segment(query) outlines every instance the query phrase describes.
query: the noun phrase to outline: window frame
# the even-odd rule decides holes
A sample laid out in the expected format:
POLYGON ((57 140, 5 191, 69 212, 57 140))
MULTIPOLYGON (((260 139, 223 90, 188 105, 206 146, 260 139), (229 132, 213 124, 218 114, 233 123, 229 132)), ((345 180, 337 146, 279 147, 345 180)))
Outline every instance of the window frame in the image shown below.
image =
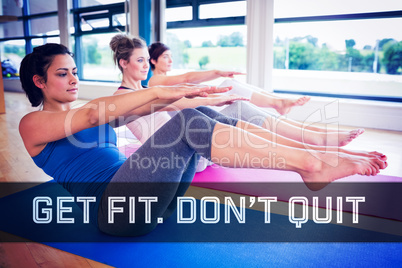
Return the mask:
POLYGON ((243 1, 245 0, 166 0, 166 8, 182 7, 191 6, 193 7, 193 16, 192 20, 183 21, 167 22, 167 29, 180 28, 202 27, 209 26, 219 26, 236 25, 240 25, 245 24, 245 16, 240 16, 220 18, 199 19, 199 6, 205 4, 212 4, 230 2, 234 2, 243 1))
POLYGON ((105 33, 111 33, 120 31, 124 32, 126 26, 113 26, 113 15, 120 14, 125 14, 125 3, 116 3, 112 4, 95 6, 91 7, 79 7, 79 0, 73 0, 73 6, 70 12, 73 16, 73 20, 74 32, 72 35, 74 39, 75 45, 74 51, 75 57, 75 61, 77 66, 78 74, 82 81, 100 81, 102 80, 88 79, 84 79, 83 77, 84 67, 83 69, 82 37, 86 35, 100 34, 105 33), (103 27, 86 31, 82 31, 81 26, 81 18, 97 19, 102 18, 108 18, 109 22, 109 27, 103 27), (100 11, 106 11, 105 13, 91 14, 85 14, 87 13, 96 12, 100 11))
POLYGON ((30 15, 29 12, 29 0, 23 0, 22 15, 17 17, 17 21, 22 21, 23 26, 23 30, 24 36, 18 37, 4 38, 0 38, 0 42, 15 40, 25 40, 25 46, 26 54, 30 54, 33 50, 32 39, 40 39, 57 37, 61 36, 59 34, 51 35, 32 35, 31 26, 31 20, 33 19, 51 17, 57 17, 59 11, 46 12, 42 13, 38 13, 30 15))

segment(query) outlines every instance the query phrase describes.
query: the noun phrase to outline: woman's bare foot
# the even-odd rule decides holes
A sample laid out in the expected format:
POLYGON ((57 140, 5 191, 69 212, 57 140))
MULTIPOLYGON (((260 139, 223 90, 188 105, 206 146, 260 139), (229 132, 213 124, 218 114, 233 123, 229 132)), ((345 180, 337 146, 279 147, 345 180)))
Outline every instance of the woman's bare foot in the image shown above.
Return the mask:
POLYGON ((302 97, 295 100, 289 99, 278 99, 275 106, 273 107, 279 114, 284 115, 290 112, 291 109, 295 106, 301 106, 303 105, 310 100, 310 97, 304 96, 306 97, 302 97))
POLYGON ((326 144, 322 144, 324 145, 331 146, 344 146, 348 144, 364 132, 364 129, 353 129, 355 130, 348 131, 344 131, 336 133, 337 132, 331 132, 326 134, 326 144))
POLYGON ((370 176, 379 174, 380 170, 387 167, 387 163, 378 157, 369 157, 357 156, 341 153, 329 153, 309 152, 307 157, 304 160, 305 166, 303 170, 298 171, 306 185, 310 189, 315 191, 323 188, 330 183, 338 179, 357 174, 370 176))
POLYGON ((330 132, 326 133, 324 132, 308 131, 303 131, 303 136, 301 142, 302 142, 308 145, 325 146, 331 146, 340 147, 344 146, 348 144, 364 132, 364 129, 356 129, 350 131, 330 132))
POLYGON ((376 157, 382 160, 382 161, 386 161, 387 160, 387 156, 379 152, 375 151, 368 152, 364 151, 348 150, 342 148, 338 148, 338 151, 342 153, 358 156, 369 157, 376 157))

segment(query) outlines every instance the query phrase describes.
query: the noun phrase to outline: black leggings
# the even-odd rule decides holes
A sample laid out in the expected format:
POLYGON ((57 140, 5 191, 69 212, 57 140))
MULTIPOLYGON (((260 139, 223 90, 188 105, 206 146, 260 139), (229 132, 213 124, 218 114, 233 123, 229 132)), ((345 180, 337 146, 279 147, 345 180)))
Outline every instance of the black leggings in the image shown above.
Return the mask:
POLYGON ((237 119, 227 117, 207 107, 199 107, 195 109, 184 109, 176 115, 163 126, 134 153, 130 156, 116 173, 103 194, 98 211, 98 225, 100 230, 111 235, 126 236, 136 236, 148 233, 155 228, 159 220, 168 218, 176 208, 177 197, 184 195, 194 176, 199 155, 211 160, 211 153, 212 133, 217 122, 234 126, 237 124, 237 119), (123 212, 113 213, 113 223, 109 223, 108 211, 111 207, 108 203, 109 197, 125 198, 125 202, 118 200, 114 207, 123 207, 123 212), (130 197, 135 199, 130 209, 136 213, 131 219, 135 219, 135 223, 130 223, 130 217, 129 213, 130 207, 130 197), (151 206, 150 222, 146 223, 146 203, 151 206), (158 197, 157 202, 138 199, 142 197, 158 197))

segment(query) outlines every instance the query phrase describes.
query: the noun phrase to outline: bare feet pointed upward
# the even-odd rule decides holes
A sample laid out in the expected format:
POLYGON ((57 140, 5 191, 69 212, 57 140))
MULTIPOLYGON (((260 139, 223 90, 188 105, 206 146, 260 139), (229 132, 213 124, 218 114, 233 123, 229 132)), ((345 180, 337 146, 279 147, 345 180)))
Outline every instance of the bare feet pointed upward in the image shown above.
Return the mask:
POLYGON ((387 163, 383 157, 370 155, 366 156, 359 156, 341 153, 325 153, 323 154, 315 152, 310 152, 310 156, 305 159, 306 169, 298 172, 301 176, 307 187, 312 190, 320 190, 330 183, 338 179, 357 174, 361 175, 372 176, 377 175, 381 169, 385 169, 387 167, 387 163))
POLYGON ((308 102, 310 99, 310 97, 305 96, 295 100, 289 99, 283 99, 274 107, 277 112, 282 115, 284 115, 290 112, 291 109, 296 106, 301 106, 308 102))

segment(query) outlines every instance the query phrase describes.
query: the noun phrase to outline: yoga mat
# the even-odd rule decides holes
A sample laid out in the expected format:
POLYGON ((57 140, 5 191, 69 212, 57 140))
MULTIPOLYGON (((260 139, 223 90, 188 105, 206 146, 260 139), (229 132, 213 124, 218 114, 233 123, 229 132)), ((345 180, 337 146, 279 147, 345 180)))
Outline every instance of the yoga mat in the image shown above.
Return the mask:
MULTIPOLYGON (((306 197, 311 203, 312 197, 318 197, 318 203, 319 207, 326 208, 326 197, 332 197, 332 208, 336 209, 336 197, 342 197, 344 202, 347 197, 365 197, 365 202, 359 208, 359 214, 395 220, 402 221, 402 209, 400 205, 402 202, 402 178, 382 175, 370 176, 353 175, 333 182, 324 188, 318 191, 312 191, 305 186, 300 176, 296 172, 286 171, 255 169, 231 168, 227 168, 216 165, 212 165, 202 172, 196 174, 191 185, 207 188, 224 191, 255 196, 275 196, 281 201, 287 201, 294 195, 306 197)), ((353 206, 342 206, 343 211, 352 212, 353 206)))
MULTIPOLYGON (((326 198, 331 196, 332 200, 331 205, 333 209, 337 208, 336 197, 342 197, 342 210, 348 212, 353 212, 353 207, 351 203, 345 202, 346 197, 365 197, 364 205, 359 206, 359 214, 378 217, 394 220, 402 221, 402 209, 398 204, 402 204, 402 178, 398 177, 381 175, 373 176, 369 176, 353 175, 334 182, 319 191, 312 191, 305 186, 299 174, 295 172, 287 171, 259 169, 239 168, 225 168, 215 164, 208 167, 202 172, 196 173, 192 185, 200 187, 253 196, 275 196, 278 200, 287 202, 293 196, 302 196, 308 198, 311 206, 313 197, 318 197, 318 206, 322 208, 326 208, 326 198)), ((130 144, 118 148, 128 157, 141 146, 136 144, 130 144)))
POLYGON ((402 247, 400 243, 136 243, 48 243, 48 245, 77 255, 120 268, 145 267, 341 267, 398 267, 402 260, 401 253, 402 247))
MULTIPOLYGON (((175 214, 149 234, 141 237, 114 237, 103 234, 90 224, 82 224, 82 212, 74 203, 70 204, 72 211, 67 217, 76 219, 75 224, 64 224, 40 225, 33 223, 32 198, 40 196, 48 196, 53 200, 58 197, 69 197, 68 193, 58 184, 49 182, 0 198, 0 230, 7 232, 91 259, 117 267, 145 266, 149 267, 172 266, 205 266, 210 265, 229 266, 229 265, 258 267, 277 265, 309 265, 313 263, 339 265, 391 265, 400 262, 401 243, 268 243, 263 241, 390 241, 402 241, 400 236, 391 235, 331 224, 319 225, 311 221, 306 222, 301 229, 297 229, 286 216, 271 213, 271 223, 265 225, 262 219, 265 213, 247 209, 247 220, 245 224, 226 224, 222 221, 216 224, 205 224, 198 220, 192 224, 177 224, 177 219, 175 214)), ((223 213, 225 204, 218 205, 223 213)), ((197 201, 197 207, 201 201, 197 201)))

